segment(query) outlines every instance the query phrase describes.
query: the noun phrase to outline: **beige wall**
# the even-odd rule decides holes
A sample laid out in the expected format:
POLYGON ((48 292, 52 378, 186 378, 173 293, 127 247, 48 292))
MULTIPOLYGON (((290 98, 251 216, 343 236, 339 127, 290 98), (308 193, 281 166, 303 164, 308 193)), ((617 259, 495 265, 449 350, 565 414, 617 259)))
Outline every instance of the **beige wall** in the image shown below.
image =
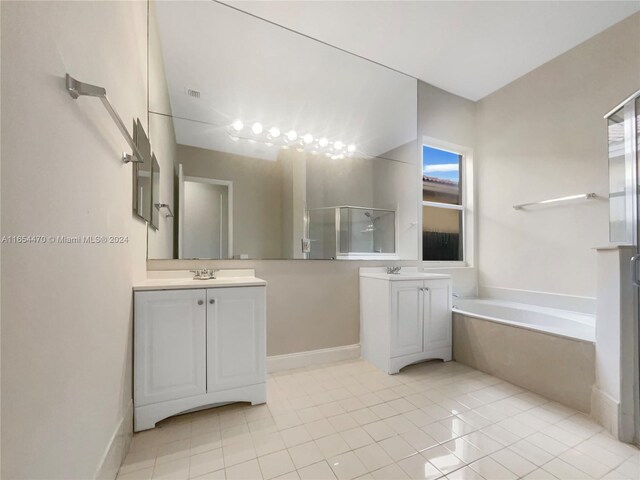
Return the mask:
MULTIPOLYGON (((44 244, 2 245, 2 479, 92 479, 131 403, 132 280, 145 276, 146 224, 132 217, 132 166, 122 164, 121 153, 129 148, 97 98, 71 99, 64 87, 65 71, 82 80, 105 87, 114 106, 131 129, 132 119, 139 116, 146 128, 146 2, 1 2, 2 174, 2 235, 124 235, 130 242, 118 245, 60 245, 44 244)), ((103 472, 112 479, 115 471, 103 472)))
POLYGON ((280 162, 247 157, 182 145, 177 146, 177 161, 183 165, 184 175, 231 181, 233 182, 233 247, 234 255, 248 254, 250 258, 282 258, 282 185, 283 177, 280 162))
POLYGON ((480 101, 478 105, 478 131, 477 180, 479 223, 479 264, 481 285, 593 297, 596 292, 596 260, 593 248, 608 244, 608 203, 602 199, 517 212, 511 205, 594 191, 602 197, 608 196, 607 148, 606 125, 602 115, 640 87, 640 14, 636 14, 551 61, 480 101))

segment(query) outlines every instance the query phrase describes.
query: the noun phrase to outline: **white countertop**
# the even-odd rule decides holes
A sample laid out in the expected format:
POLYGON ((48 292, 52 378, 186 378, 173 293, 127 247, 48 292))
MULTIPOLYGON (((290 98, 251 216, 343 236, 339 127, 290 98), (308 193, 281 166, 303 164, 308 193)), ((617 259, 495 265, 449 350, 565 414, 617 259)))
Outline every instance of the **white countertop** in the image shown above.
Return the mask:
POLYGON ((447 274, 441 274, 427 273, 419 271, 417 267, 402 267, 400 273, 396 274, 390 274, 386 273, 386 267, 360 267, 360 277, 372 278, 377 279, 391 281, 423 280, 438 279, 448 279, 452 277, 447 274))
POLYGON ((147 272, 147 279, 136 283, 133 287, 134 291, 168 290, 181 289, 216 288, 251 286, 266 286, 267 282, 265 280, 255 277, 255 270, 251 269, 229 269, 216 271, 216 278, 207 280, 194 280, 192 271, 151 271, 147 272))

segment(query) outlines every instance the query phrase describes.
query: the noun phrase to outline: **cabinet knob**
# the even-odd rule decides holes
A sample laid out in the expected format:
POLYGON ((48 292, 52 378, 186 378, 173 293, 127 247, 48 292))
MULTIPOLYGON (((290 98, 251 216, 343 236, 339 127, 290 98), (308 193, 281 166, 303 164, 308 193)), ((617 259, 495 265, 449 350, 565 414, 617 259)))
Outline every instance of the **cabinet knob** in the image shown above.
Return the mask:
POLYGON ((209 302, 209 304, 215 304, 215 299, 210 299, 209 302))
POLYGON ((429 288, 428 287, 424 287, 423 291, 424 290, 425 291, 429 291, 429 288))
POLYGON ((198 300, 197 304, 199 305, 203 305, 204 301, 203 303, 203 300, 198 300))

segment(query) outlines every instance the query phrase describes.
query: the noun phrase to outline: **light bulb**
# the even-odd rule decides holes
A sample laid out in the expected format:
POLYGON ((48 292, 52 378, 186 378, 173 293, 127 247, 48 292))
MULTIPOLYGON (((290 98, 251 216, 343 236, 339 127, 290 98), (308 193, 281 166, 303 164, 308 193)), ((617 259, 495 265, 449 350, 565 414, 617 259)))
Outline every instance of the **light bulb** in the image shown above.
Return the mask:
POLYGON ((269 133, 272 138, 276 138, 280 136, 280 132, 281 133, 279 128, 275 126, 274 126, 269 129, 269 133))
POLYGON ((297 133, 293 130, 291 130, 285 134, 288 140, 292 142, 296 140, 297 138, 297 133))
POLYGON ((311 144, 313 141, 313 136, 310 134, 308 133, 303 136, 303 140, 305 144, 311 144))
POLYGON ((233 129, 239 132, 240 131, 244 128, 244 125, 242 121, 240 120, 236 120, 232 125, 233 129))
POLYGON ((327 138, 325 137, 323 137, 319 139, 319 146, 324 147, 326 147, 328 144, 329 143, 327 138))
POLYGON ((253 133, 256 135, 258 135, 262 133, 263 129, 262 123, 256 122, 251 127, 253 133))
POLYGON ((344 148, 344 144, 343 142, 338 140, 339 141, 335 141, 333 146, 336 150, 340 150, 344 148))
POLYGON ((355 152, 356 148, 356 145, 352 144, 350 144, 347 148, 348 152, 352 153, 355 152))

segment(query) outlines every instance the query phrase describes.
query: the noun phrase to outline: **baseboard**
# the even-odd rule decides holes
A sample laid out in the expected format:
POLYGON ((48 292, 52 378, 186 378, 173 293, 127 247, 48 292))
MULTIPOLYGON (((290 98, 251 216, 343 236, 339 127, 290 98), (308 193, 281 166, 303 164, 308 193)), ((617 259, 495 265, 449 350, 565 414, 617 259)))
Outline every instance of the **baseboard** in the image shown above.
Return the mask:
POLYGON ((360 344, 349 345, 287 354, 271 356, 267 357, 267 371, 270 373, 334 362, 351 359, 356 359, 360 357, 360 344))
POLYGON ((97 480, 114 480, 123 461, 128 451, 131 441, 133 433, 133 401, 131 400, 123 416, 117 426, 106 449, 99 466, 94 477, 97 480))
POLYGON ((595 386, 592 387, 591 402, 591 418, 611 433, 614 438, 618 439, 620 435, 619 428, 620 421, 619 417, 620 413, 620 404, 610 396, 595 386))

